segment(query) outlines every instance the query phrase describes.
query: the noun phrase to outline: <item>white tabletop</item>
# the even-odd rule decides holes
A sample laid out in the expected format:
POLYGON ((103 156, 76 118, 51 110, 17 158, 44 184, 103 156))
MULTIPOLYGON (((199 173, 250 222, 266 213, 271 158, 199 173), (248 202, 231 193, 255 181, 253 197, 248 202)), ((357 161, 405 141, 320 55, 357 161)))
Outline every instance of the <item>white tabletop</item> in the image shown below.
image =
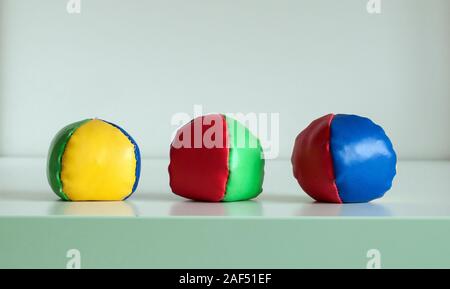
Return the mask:
POLYGON ((292 218, 313 216, 392 217, 450 217, 450 161, 404 161, 398 163, 398 172, 391 190, 381 199, 365 204, 317 204, 300 189, 292 175, 290 162, 286 160, 266 161, 265 173, 264 192, 253 201, 226 203, 205 203, 186 200, 173 194, 168 186, 167 159, 143 159, 141 180, 137 191, 125 202, 61 202, 48 185, 45 172, 45 159, 35 158, 0 158, 0 217, 13 216, 135 216, 158 217, 191 216, 261 217, 266 218, 292 218))

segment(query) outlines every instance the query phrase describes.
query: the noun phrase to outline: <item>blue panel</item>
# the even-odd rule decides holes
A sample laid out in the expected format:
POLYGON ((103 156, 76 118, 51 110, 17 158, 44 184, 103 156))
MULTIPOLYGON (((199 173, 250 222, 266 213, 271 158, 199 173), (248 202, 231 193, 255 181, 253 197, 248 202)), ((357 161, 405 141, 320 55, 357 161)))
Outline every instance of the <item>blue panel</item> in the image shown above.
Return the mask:
POLYGON ((133 185, 132 190, 129 195, 125 198, 123 199, 125 200, 129 197, 130 197, 132 193, 134 193, 138 185, 140 177, 141 164, 141 160, 140 151, 139 147, 135 141, 124 129, 113 123, 103 120, 105 122, 112 125, 113 126, 120 130, 130 141, 133 144, 136 161, 135 180, 134 184, 133 185))
POLYGON ((366 202, 382 197, 386 191, 391 188, 392 181, 396 173, 396 155, 391 142, 382 128, 371 121, 370 119, 354 115, 348 115, 338 114, 334 118, 331 124, 331 134, 330 145, 336 181, 335 180, 341 200, 345 203, 366 202))

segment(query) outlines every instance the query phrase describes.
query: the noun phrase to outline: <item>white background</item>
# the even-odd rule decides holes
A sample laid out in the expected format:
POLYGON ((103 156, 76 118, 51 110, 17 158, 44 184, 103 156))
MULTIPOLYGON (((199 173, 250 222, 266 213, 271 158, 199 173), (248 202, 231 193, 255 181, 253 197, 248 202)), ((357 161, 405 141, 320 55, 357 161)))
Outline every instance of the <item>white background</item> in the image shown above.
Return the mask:
POLYGON ((82 0, 81 15, 68 15, 64 0, 0 0, 0 155, 15 156, 45 156, 52 137, 64 125, 88 117, 100 117, 121 125, 137 140, 145 157, 166 157, 174 128, 169 121, 175 112, 193 113, 193 104, 202 104, 206 112, 280 112, 280 134, 281 158, 289 158, 295 135, 314 119, 328 113, 354 113, 367 116, 383 126, 392 140, 401 159, 450 159, 450 0, 382 0, 382 14, 372 16, 366 12, 366 0, 310 0, 296 1, 240 0, 162 0, 156 1, 82 0))

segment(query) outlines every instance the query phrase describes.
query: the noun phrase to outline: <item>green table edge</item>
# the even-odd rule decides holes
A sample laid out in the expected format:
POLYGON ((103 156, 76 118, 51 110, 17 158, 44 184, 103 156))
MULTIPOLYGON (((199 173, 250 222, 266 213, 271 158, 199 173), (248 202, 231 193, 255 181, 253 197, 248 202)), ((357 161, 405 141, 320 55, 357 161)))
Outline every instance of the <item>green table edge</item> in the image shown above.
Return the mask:
POLYGON ((72 248, 80 251, 82 268, 365 268, 369 260, 366 254, 373 249, 380 251, 382 268, 450 268, 450 218, 341 217, 337 218, 321 217, 277 218, 251 217, 94 217, 51 216, 47 217, 0 217, 0 268, 65 268, 68 261, 66 254, 72 248))

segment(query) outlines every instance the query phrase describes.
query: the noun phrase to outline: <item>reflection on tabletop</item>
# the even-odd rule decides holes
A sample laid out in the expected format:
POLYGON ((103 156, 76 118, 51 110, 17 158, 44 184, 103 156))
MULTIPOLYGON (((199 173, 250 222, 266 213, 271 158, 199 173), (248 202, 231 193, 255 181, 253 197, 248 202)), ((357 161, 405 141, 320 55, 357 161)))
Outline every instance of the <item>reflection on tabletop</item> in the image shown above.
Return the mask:
POLYGON ((263 212, 261 203, 257 201, 222 202, 213 203, 207 202, 181 201, 174 203, 171 207, 170 211, 170 215, 175 216, 262 216, 263 212))
POLYGON ((122 217, 129 216, 136 216, 136 213, 133 204, 126 201, 88 202, 77 202, 59 201, 55 201, 54 205, 51 208, 51 215, 81 216, 118 216, 122 217))
POLYGON ((382 204, 376 203, 365 203, 343 204, 332 204, 320 203, 314 202, 316 203, 303 204, 296 214, 299 216, 358 216, 362 217, 367 216, 390 216, 391 213, 388 207, 382 204))

